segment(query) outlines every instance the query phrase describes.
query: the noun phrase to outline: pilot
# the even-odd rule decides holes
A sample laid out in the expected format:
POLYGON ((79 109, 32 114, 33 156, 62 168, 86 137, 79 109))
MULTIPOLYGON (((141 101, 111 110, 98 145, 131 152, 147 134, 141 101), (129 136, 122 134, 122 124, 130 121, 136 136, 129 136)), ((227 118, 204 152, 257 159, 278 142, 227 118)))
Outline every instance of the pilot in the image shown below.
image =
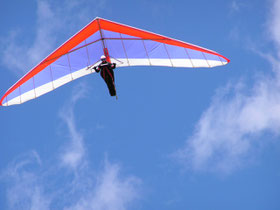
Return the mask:
POLYGON ((114 80, 114 73, 113 69, 117 68, 116 67, 116 63, 112 63, 108 62, 105 56, 103 54, 100 59, 101 59, 101 63, 93 68, 98 74, 99 71, 102 78, 103 78, 106 83, 109 90, 111 96, 116 96, 116 90, 114 80))

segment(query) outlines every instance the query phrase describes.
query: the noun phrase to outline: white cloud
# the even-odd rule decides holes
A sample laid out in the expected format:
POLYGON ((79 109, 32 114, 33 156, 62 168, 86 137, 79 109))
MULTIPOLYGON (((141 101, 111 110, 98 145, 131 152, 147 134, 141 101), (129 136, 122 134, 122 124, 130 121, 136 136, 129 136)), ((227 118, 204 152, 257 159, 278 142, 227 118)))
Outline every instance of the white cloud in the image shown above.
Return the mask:
POLYGON ((98 1, 94 0, 87 1, 85 0, 63 0, 58 2, 49 0, 36 0, 37 8, 36 15, 37 17, 34 28, 35 34, 32 36, 30 32, 33 29, 31 25, 28 29, 15 29, 9 32, 7 36, 2 38, 4 44, 3 49, 1 63, 19 76, 21 76, 29 70, 77 31, 95 17, 94 15, 100 10, 103 10, 105 6, 105 0, 98 1), (24 42, 24 40, 28 40, 31 36, 33 41, 29 42, 24 42))
POLYGON ((7 195, 7 201, 9 209, 29 209, 33 210, 40 209, 44 210, 48 209, 49 203, 49 199, 47 195, 46 196, 43 190, 43 186, 38 182, 38 177, 35 172, 42 164, 38 154, 34 151, 32 151, 26 155, 20 157, 12 163, 10 165, 6 171, 2 174, 1 178, 6 180, 8 184, 7 195))
POLYGON ((257 144, 258 137, 266 132, 269 132, 279 136, 280 126, 280 91, 279 93, 280 84, 277 79, 262 77, 255 85, 251 93, 247 93, 247 87, 242 85, 236 89, 231 86, 223 90, 218 91, 208 109, 203 114, 196 126, 196 129, 191 137, 187 140, 185 148, 178 153, 180 158, 188 163, 190 167, 200 170, 209 170, 229 172, 237 168, 250 158, 249 151, 257 144))
POLYGON ((104 172, 98 177, 97 184, 94 190, 84 194, 75 204, 70 207, 64 209, 71 210, 125 210, 133 200, 137 199, 138 197, 137 187, 140 183, 138 178, 133 177, 129 177, 125 179, 121 179, 119 173, 120 168, 119 165, 113 165, 106 161, 105 166, 104 172))
POLYGON ((34 151, 12 163, 1 177, 6 180, 7 189, 6 193, 7 199, 8 209, 37 210, 45 210, 54 209, 77 210, 124 210, 129 208, 139 197, 139 186, 141 182, 137 177, 131 176, 121 176, 121 168, 119 164, 115 164, 105 160, 104 168, 98 172, 94 172, 91 168, 83 168, 76 172, 76 176, 72 179, 66 171, 61 171, 59 165, 38 165, 34 156, 34 151), (64 183, 60 183, 62 179, 64 183))
POLYGON ((247 2, 238 0, 233 0, 229 2, 229 14, 232 15, 236 13, 236 14, 240 12, 241 12, 242 9, 248 8, 248 6, 249 6, 247 2))
POLYGON ((268 25, 270 33, 269 34, 276 45, 278 52, 278 59, 280 56, 280 0, 274 0, 273 3, 273 7, 272 7, 270 15, 271 15, 269 20, 268 21, 268 25))
POLYGON ((80 83, 80 85, 76 86, 73 92, 72 96, 71 101, 67 103, 68 104, 64 106, 60 112, 60 116, 66 125, 69 132, 70 144, 68 142, 67 144, 63 151, 61 155, 62 164, 73 169, 75 169, 79 166, 81 166, 81 162, 83 161, 85 155, 84 138, 83 136, 78 130, 75 123, 74 110, 75 105, 78 100, 86 96, 86 87, 84 84, 80 83))
MULTIPOLYGON (((280 132, 280 72, 280 65, 278 61, 279 57, 258 53, 271 63, 273 71, 269 71, 267 75, 259 75, 257 80, 254 83, 253 87, 249 87, 243 80, 236 84, 228 85, 228 87, 220 90, 214 96, 210 105, 202 115, 196 126, 195 130, 190 138, 188 138, 183 149, 180 149, 176 154, 186 167, 196 170, 216 171, 228 173, 248 163, 252 157, 252 151, 259 142, 262 136, 268 133, 279 136, 280 132)), ((278 52, 280 52, 280 29, 280 0, 275 0, 273 6, 269 29, 272 33, 272 39, 278 47, 278 52)), ((269 139, 264 140, 269 142, 269 139)))
POLYGON ((76 103, 86 95, 86 89, 84 85, 80 84, 74 88, 70 102, 67 102, 60 112, 60 117, 65 124, 68 130, 68 136, 70 140, 63 147, 58 154, 51 156, 53 157, 43 162, 37 152, 33 151, 24 156, 20 156, 8 166, 8 168, 2 173, 1 180, 5 180, 7 188, 7 201, 9 209, 36 210, 60 209, 77 210, 123 210, 127 209, 136 201, 139 196, 140 179, 134 176, 125 176, 121 174, 121 168, 120 164, 109 162, 105 157, 104 166, 100 171, 90 167, 88 156, 84 144, 84 137, 79 130, 75 121, 74 108, 76 103))
POLYGON ((240 7, 239 3, 238 2, 234 0, 233 2, 232 0, 230 7, 232 12, 234 12, 239 11, 240 7))
POLYGON ((269 20, 269 28, 272 35, 271 39, 275 41, 279 48, 280 42, 280 12, 279 14, 280 8, 280 1, 278 0, 274 0, 273 3, 273 7, 271 8, 271 12, 270 14, 271 16, 269 20))

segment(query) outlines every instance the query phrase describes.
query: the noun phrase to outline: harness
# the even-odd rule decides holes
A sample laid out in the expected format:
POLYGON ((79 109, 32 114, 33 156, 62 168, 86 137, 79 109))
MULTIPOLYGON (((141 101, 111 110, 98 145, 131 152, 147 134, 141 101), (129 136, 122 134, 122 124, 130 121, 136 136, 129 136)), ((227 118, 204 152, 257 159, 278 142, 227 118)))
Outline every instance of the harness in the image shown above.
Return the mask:
MULTIPOLYGON (((111 64, 107 62, 107 63, 102 64, 104 63, 100 63, 99 67, 103 69, 101 70, 103 70, 107 71, 107 72, 111 78, 114 86, 115 86, 114 80, 113 76, 109 70, 109 65, 111 65, 111 64)), ((103 76, 105 77, 104 72, 102 71, 103 76)))

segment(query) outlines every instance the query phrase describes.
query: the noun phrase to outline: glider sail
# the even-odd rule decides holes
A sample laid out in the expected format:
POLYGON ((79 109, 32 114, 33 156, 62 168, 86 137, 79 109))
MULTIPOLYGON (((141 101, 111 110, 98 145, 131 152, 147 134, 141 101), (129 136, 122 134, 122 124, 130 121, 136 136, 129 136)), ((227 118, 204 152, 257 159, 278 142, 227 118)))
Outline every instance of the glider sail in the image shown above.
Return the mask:
POLYGON ((97 66, 100 62, 100 56, 104 54, 108 59, 117 64, 117 67, 134 66, 155 66, 188 67, 192 68, 201 67, 212 67, 224 65, 228 63, 229 59, 213 51, 191 44, 146 31, 100 18, 96 18, 47 57, 25 75, 8 90, 0 100, 0 105, 5 106, 23 103, 27 101, 38 97, 80 77, 87 75, 94 72, 91 67, 97 66))

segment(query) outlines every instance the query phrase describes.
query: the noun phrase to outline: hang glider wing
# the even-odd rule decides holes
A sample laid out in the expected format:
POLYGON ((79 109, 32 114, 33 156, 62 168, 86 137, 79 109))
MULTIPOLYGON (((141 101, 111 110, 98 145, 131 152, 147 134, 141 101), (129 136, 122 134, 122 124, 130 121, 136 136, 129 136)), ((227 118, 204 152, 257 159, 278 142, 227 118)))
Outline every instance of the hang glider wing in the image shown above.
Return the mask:
POLYGON ((25 75, 8 90, 0 100, 0 105, 5 106, 19 104, 38 97, 78 78, 94 72, 89 68, 99 64, 100 55, 106 54, 108 60, 117 64, 117 67, 134 66, 144 66, 148 65, 155 66, 186 67, 194 68, 197 67, 213 67, 227 64, 230 61, 225 57, 213 51, 201 47, 177 40, 153 33, 125 25, 100 18, 96 18, 47 57, 25 75))

